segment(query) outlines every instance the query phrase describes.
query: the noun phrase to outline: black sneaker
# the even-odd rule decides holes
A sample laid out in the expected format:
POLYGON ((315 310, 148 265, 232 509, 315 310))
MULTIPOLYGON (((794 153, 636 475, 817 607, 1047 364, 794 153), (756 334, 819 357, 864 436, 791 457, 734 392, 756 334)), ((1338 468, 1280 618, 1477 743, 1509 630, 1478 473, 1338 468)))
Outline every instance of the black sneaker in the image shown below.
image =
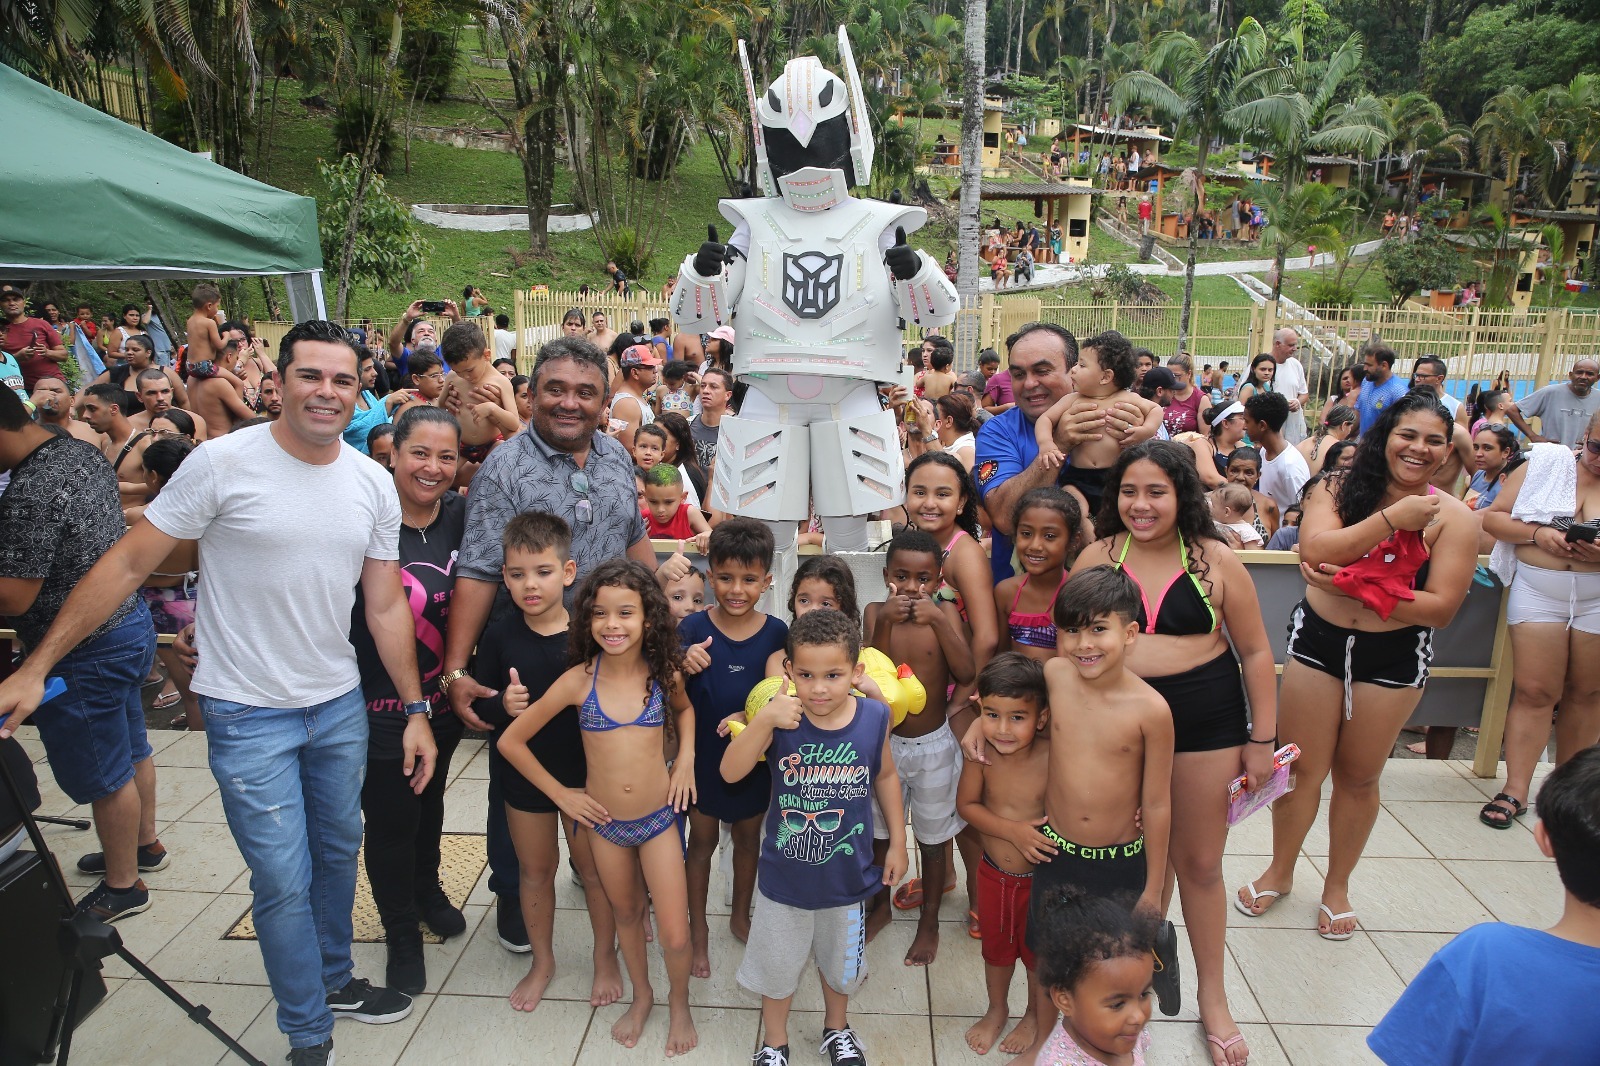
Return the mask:
POLYGON ((292 1066, 334 1066, 335 1061, 333 1043, 331 1039, 317 1046, 291 1049, 287 1057, 287 1062, 292 1066))
POLYGON ((497 897, 497 934, 500 944, 508 951, 518 954, 531 953, 531 947, 520 907, 519 898, 501 895, 497 897))
POLYGON ((112 890, 102 878, 77 904, 77 914, 90 914, 103 923, 109 924, 148 910, 151 905, 150 894, 142 880, 137 880, 133 886, 124 890, 112 890))
POLYGON ((421 931, 415 923, 407 928, 386 927, 385 941, 387 952, 386 981, 388 986, 408 995, 422 994, 426 986, 426 972, 421 931))
POLYGON ((1174 922, 1164 920, 1160 927, 1154 951, 1155 967, 1153 986, 1161 1013, 1169 1017, 1177 1015, 1181 1008, 1181 993, 1177 936, 1174 922))
MULTIPOLYGON (((140 845, 137 852, 137 865, 140 873, 164 870, 170 863, 170 853, 158 841, 148 846, 140 845)), ((104 853, 91 853, 83 856, 77 862, 78 871, 103 877, 107 870, 104 853)))
POLYGON ((371 1024, 384 1024, 402 1020, 412 1012, 411 997, 394 989, 374 987, 368 980, 352 978, 342 989, 327 995, 326 1002, 335 1019, 348 1018, 371 1024))
POLYGON ((460 935, 466 930, 466 920, 461 910, 454 906, 441 886, 436 881, 432 888, 417 892, 417 906, 422 920, 436 934, 445 939, 460 935))
POLYGON ((853 1030, 849 1027, 841 1029, 825 1029, 819 1052, 828 1056, 831 1066, 866 1066, 863 1044, 853 1030))
POLYGON ((790 1048, 787 1044, 780 1047, 775 1047, 764 1045, 757 1051, 752 1060, 753 1066, 789 1066, 789 1054, 790 1048))

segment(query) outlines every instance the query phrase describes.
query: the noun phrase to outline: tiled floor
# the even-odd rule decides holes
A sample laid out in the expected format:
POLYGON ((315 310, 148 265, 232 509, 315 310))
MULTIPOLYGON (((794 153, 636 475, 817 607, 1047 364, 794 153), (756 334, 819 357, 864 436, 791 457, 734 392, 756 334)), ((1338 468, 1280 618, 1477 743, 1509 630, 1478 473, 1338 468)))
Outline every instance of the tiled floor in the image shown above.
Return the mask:
MULTIPOLYGON (((1349 943, 1327 943, 1313 935, 1317 890, 1328 850, 1325 820, 1319 818, 1300 860, 1295 893, 1256 921, 1229 910, 1227 988, 1257 1066, 1347 1066, 1375 1062, 1363 1038, 1433 952, 1454 933, 1486 919, 1547 926, 1559 915, 1561 895, 1553 866, 1539 855, 1526 819, 1503 833, 1479 825, 1476 813, 1496 783, 1472 778, 1468 764, 1393 760, 1384 777, 1384 807, 1352 886, 1363 927, 1349 943)), ((426 948, 429 983, 410 1018, 388 1027, 342 1023, 335 1036, 340 1066, 538 1066, 660 1063, 666 1025, 665 1010, 658 1007, 637 1050, 621 1049, 608 1035, 620 1007, 588 1007, 588 932, 580 892, 561 876, 557 933, 558 974, 538 1012, 516 1015, 503 1000, 528 963, 498 946, 485 880, 469 896, 467 936, 426 948)), ((159 768, 160 836, 175 855, 170 869, 150 876, 153 910, 118 925, 129 946, 267 1063, 282 1063, 286 1052, 255 943, 221 938, 249 904, 248 873, 226 830, 200 733, 152 732, 159 768)), ((981 1059, 965 1046, 964 1030, 984 1008, 980 952, 959 921, 967 900, 960 889, 946 899, 940 956, 926 971, 901 965, 914 925, 903 915, 869 949, 876 971, 851 1008, 874 1066, 1003 1062, 998 1050, 981 1059)), ((203 1066, 238 1061, 118 961, 107 966, 110 995, 79 1033, 72 1060, 109 1066, 203 1066)), ((713 977, 692 982, 691 995, 702 1044, 685 1062, 747 1064, 759 1034, 759 1002, 733 980, 741 948, 713 917, 713 977)), ((447 798, 447 831, 481 831, 486 773, 481 742, 471 741, 455 756, 447 798)), ((1211 1063, 1190 1002, 1178 1018, 1153 1021, 1152 1066, 1211 1063)), ((1230 889, 1259 874, 1271 847, 1267 816, 1256 816, 1233 832, 1224 868, 1230 889)), ((808 983, 797 997, 790 1031, 798 1062, 812 1062, 821 1033, 821 995, 808 983)), ((54 787, 36 740, 27 741, 39 763, 45 813, 87 815, 54 787)), ((92 838, 64 827, 45 827, 68 868, 92 838)), ((357 944, 357 973, 382 979, 384 947, 357 944)), ((712 911, 726 913, 720 872, 712 885, 712 911)), ((665 969, 651 956, 658 997, 665 999, 665 969)), ((1186 938, 1181 938, 1184 974, 1193 973, 1186 938)), ((1021 976, 1013 983, 1013 1009, 1023 1002, 1021 976)))

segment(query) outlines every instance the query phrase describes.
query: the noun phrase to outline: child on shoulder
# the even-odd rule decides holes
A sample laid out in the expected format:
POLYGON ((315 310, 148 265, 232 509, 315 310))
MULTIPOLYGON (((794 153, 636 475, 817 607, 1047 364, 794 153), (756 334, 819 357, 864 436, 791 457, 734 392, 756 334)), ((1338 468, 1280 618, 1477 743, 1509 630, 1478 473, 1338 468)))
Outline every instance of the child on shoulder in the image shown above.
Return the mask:
POLYGON ((720 766, 725 781, 742 781, 764 754, 771 769, 772 793, 762 835, 754 922, 738 976, 739 984, 762 996, 762 1044, 754 1059, 758 1066, 789 1066, 788 1020, 792 999, 809 958, 816 960, 825 1008, 821 1049, 833 1066, 867 1066, 862 1045, 847 1020, 849 1000, 866 978, 866 899, 904 875, 908 864, 900 786, 889 741, 890 709, 880 701, 850 694, 860 676, 860 631, 856 620, 831 609, 817 609, 797 619, 787 635, 785 671, 797 693, 779 692, 729 745, 720 766), (881 868, 864 844, 875 821, 888 826, 890 837, 881 868), (879 819, 873 809, 874 796, 883 816, 879 819))
MULTIPOLYGON (((517 609, 489 622, 477 646, 476 680, 503 695, 479 700, 475 711, 496 728, 489 752, 492 776, 499 782, 518 865, 520 905, 531 954, 529 970, 510 993, 511 1007, 522 1012, 536 1009, 556 970, 553 947, 556 873, 559 867, 558 832, 565 832, 575 867, 583 883, 593 936, 592 1006, 614 1003, 623 992, 615 945, 616 931, 611 909, 601 889, 589 834, 579 833, 571 817, 563 817, 555 800, 512 766, 497 744, 517 714, 546 693, 566 670, 569 620, 563 591, 572 584, 577 570, 571 556, 571 531, 563 519, 534 511, 513 518, 503 531, 503 581, 517 609)), ((576 706, 560 707, 523 747, 565 788, 582 789, 587 774, 576 706)))
POLYGON ((1042 662, 1016 653, 1004 653, 992 659, 978 675, 979 726, 989 762, 966 761, 957 794, 958 814, 981 834, 984 851, 979 865, 976 905, 980 921, 988 1000, 987 1012, 965 1033, 968 1046, 979 1055, 988 1054, 1009 1019, 1008 989, 1019 958, 1027 972, 1028 1001, 1022 1018, 998 1045, 1003 1052, 1015 1055, 1034 1045, 1037 1034, 1054 1024, 1054 1009, 1036 981, 1034 953, 1026 945, 1027 918, 1035 864, 1054 855, 1054 847, 1038 828, 1045 823, 1045 798, 1051 740, 1043 733, 1049 723, 1050 709, 1042 662))
POLYGON ((1086 405, 1102 413, 1119 404, 1131 405, 1141 412, 1143 420, 1131 426, 1125 438, 1103 431, 1097 439, 1077 444, 1060 476, 1060 485, 1077 489, 1085 498, 1091 515, 1098 512, 1108 471, 1116 462, 1121 451, 1132 444, 1155 437, 1162 424, 1162 407, 1130 390, 1138 373, 1132 342, 1114 329, 1096 335, 1082 342, 1077 361, 1068 372, 1074 388, 1034 422, 1040 460, 1048 467, 1058 466, 1067 458, 1055 444, 1056 425, 1073 409, 1086 405))
POLYGON ((508 693, 507 709, 516 719, 496 744, 505 758, 568 816, 593 833, 592 847, 601 885, 615 917, 623 958, 634 993, 632 1005, 612 1027, 612 1038, 628 1048, 637 1045, 654 1001, 645 948, 645 919, 649 901, 654 903, 669 982, 669 1024, 665 1051, 669 1057, 689 1052, 699 1041, 687 1002, 690 961, 687 894, 681 818, 694 799, 694 714, 681 678, 682 653, 666 600, 653 573, 637 561, 622 559, 602 563, 585 581, 572 614, 579 622, 571 642, 570 667, 537 701, 523 708, 508 693), (527 746, 566 707, 577 705, 587 770, 584 789, 565 787, 527 746), (676 761, 669 767, 663 752, 675 736, 676 761))
POLYGON ((1593 1061, 1600 1038, 1600 1016, 1593 1008, 1600 996, 1600 807, 1600 745, 1579 752, 1549 775, 1539 791, 1534 838, 1543 855, 1553 858, 1564 892, 1563 916, 1546 932, 1497 922, 1477 925, 1463 932, 1434 955, 1367 1039, 1368 1047, 1389 1066, 1450 1063, 1454 1066, 1489 1066, 1502 1063, 1574 1063, 1593 1061), (1506 1009, 1507 975, 1537 974, 1538 1009, 1506 1009))
POLYGON ((740 781, 724 782, 720 770, 728 739, 719 733, 719 720, 742 710, 752 688, 763 679, 769 656, 783 653, 788 626, 755 606, 770 584, 775 540, 767 524, 750 518, 729 518, 709 535, 708 575, 716 603, 710 609, 686 616, 677 627, 681 644, 687 649, 684 671, 690 701, 696 708, 696 801, 689 818, 690 831, 687 861, 693 977, 711 977, 707 901, 712 862, 720 837, 720 822, 731 823, 734 892, 729 928, 740 942, 748 941, 762 822, 771 797, 769 765, 761 761, 740 781))
MULTIPOLYGON (((894 729, 890 741, 902 789, 903 805, 909 808, 921 858, 922 878, 907 891, 921 895, 901 900, 902 909, 920 908, 919 928, 904 960, 909 965, 929 965, 937 955, 939 907, 953 871, 947 845, 966 825, 955 812, 955 794, 962 764, 958 741, 949 728, 947 693, 951 684, 971 684, 974 674, 970 635, 954 603, 933 598, 942 581, 943 550, 929 533, 909 526, 894 537, 888 547, 883 575, 890 595, 886 601, 867 605, 864 621, 872 646, 886 654, 893 663, 906 663, 927 691, 926 705, 919 714, 906 716, 894 729)), ((874 903, 869 935, 875 935, 892 917, 890 894, 886 889, 874 903)), ((875 834, 880 850, 889 840, 889 828, 880 821, 875 834)))

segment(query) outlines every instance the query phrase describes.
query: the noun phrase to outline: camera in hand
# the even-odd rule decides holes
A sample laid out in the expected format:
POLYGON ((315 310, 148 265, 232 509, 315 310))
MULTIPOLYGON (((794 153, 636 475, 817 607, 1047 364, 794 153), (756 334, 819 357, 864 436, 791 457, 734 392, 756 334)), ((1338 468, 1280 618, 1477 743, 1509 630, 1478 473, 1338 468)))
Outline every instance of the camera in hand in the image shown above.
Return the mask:
POLYGON ((1565 532, 1565 540, 1570 543, 1579 542, 1594 543, 1600 535, 1600 520, 1581 523, 1576 522, 1569 524, 1565 532))
POLYGON ((422 301, 420 305, 420 309, 423 313, 430 314, 442 314, 446 309, 446 305, 445 301, 422 301))

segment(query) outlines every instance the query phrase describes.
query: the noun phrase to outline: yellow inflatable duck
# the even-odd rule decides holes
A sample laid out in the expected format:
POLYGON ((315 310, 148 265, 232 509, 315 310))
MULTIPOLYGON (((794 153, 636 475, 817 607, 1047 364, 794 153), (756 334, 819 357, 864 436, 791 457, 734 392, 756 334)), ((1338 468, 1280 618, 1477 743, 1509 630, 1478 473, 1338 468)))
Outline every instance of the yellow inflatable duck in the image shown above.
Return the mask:
MULTIPOLYGON (((876 648, 863 648, 858 661, 864 668, 864 673, 878 688, 891 711, 892 725, 898 726, 908 714, 920 714, 926 705, 926 691, 907 664, 895 665, 886 655, 876 648)), ((752 720, 761 708, 765 706, 786 682, 784 677, 767 677, 754 687, 747 698, 745 709, 746 720, 752 720)), ((730 724, 730 731, 735 736, 742 732, 744 725, 736 721, 730 724)), ((794 692, 791 685, 787 691, 794 692)))

